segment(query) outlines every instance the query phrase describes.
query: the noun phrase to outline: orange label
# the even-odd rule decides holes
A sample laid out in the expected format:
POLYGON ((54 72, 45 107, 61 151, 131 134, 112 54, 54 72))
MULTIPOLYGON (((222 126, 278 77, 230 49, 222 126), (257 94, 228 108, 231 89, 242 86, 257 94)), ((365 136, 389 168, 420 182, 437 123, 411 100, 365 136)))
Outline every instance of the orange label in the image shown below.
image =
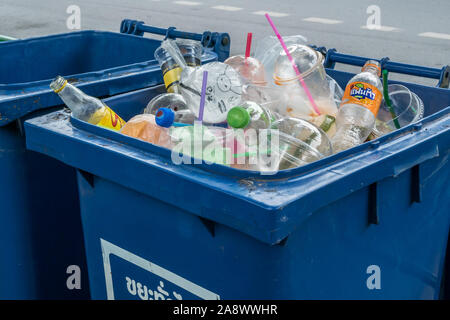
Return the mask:
POLYGON ((341 105, 351 103, 363 106, 370 110, 376 118, 382 99, 382 95, 379 89, 372 85, 362 82, 353 82, 348 84, 345 90, 341 105))

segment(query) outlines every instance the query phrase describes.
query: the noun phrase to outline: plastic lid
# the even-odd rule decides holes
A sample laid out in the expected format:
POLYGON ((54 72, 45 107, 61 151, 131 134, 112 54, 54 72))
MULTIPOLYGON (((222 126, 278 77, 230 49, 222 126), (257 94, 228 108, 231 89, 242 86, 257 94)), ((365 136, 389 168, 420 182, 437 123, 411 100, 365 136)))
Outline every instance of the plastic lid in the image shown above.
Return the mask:
POLYGON ((244 128, 249 124, 250 120, 250 116, 248 112, 245 108, 238 106, 239 107, 234 107, 228 112, 227 117, 227 121, 230 127, 235 128, 244 128))
POLYGON ((155 118, 156 124, 162 127, 164 127, 168 128, 172 126, 174 122, 175 116, 175 114, 173 110, 169 108, 163 107, 157 110, 155 118))
MULTIPOLYGON (((304 45, 295 44, 287 47, 298 68, 300 72, 304 75, 310 71, 310 70, 318 65, 319 59, 318 53, 313 49, 308 46, 304 45)), ((289 80, 297 77, 293 69, 292 65, 287 56, 283 50, 280 54, 275 63, 274 76, 280 80, 289 80)))

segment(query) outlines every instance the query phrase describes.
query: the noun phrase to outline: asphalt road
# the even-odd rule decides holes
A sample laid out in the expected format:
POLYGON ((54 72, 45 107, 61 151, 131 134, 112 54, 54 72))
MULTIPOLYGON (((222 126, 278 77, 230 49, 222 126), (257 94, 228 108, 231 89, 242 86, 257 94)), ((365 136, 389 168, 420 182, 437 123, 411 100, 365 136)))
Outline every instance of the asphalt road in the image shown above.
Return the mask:
MULTIPOLYGON (((206 30, 230 33, 232 41, 232 54, 243 53, 245 49, 246 32, 254 32, 254 41, 273 33, 262 13, 271 11, 273 20, 283 35, 300 34, 308 38, 309 42, 329 48, 335 48, 340 52, 375 58, 389 57, 393 61, 436 67, 450 64, 450 21, 448 17, 450 10, 450 0, 435 0, 427 2, 420 0, 399 1, 353 0, 328 1, 282 0, 250 0, 246 1, 230 0, 195 0, 189 1, 155 0, 21 0, 0 0, 0 34, 21 38, 65 32, 69 32, 66 23, 69 15, 66 11, 70 5, 78 5, 81 11, 81 30, 93 29, 118 31, 121 19, 128 18, 142 20, 151 25, 162 27, 174 26, 181 30, 197 32, 202 32, 206 30), (381 30, 369 30, 365 27, 370 14, 366 11, 370 5, 377 5, 380 9, 381 30)), ((435 82, 421 79, 408 80, 415 82, 431 84, 435 82)), ((353 67, 337 66, 341 70, 357 71, 353 67)))

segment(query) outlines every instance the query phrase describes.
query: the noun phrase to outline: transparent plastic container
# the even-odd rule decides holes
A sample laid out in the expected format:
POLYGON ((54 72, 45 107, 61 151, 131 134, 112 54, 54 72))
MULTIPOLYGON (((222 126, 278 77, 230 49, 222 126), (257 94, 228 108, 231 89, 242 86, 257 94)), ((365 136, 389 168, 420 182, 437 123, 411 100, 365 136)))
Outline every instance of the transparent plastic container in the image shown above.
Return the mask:
POLYGON ((291 118, 285 118, 274 122, 271 127, 270 134, 270 139, 278 142, 278 146, 276 143, 270 145, 270 162, 266 163, 260 163, 259 170, 263 172, 266 171, 277 171, 301 166, 318 160, 332 154, 332 148, 330 140, 324 131, 315 125, 303 119, 291 118))
POLYGON ((177 162, 176 158, 181 160, 181 154, 184 156, 183 163, 196 163, 196 161, 202 160, 208 163, 216 163, 229 166, 232 162, 232 154, 233 134, 232 130, 228 130, 222 127, 206 126, 196 123, 192 126, 172 127, 169 129, 169 133, 172 146, 172 159, 176 164, 177 162), (190 159, 190 157, 194 158, 197 160, 190 159))
MULTIPOLYGON (((334 97, 334 93, 331 92, 329 81, 323 65, 323 56, 315 50, 305 45, 300 45, 296 44, 287 47, 294 60, 300 72, 302 77, 321 113, 332 115, 336 115, 337 111, 337 106, 334 97)), ((317 115, 314 111, 304 90, 299 81, 299 77, 296 74, 284 50, 276 60, 273 75, 274 82, 285 92, 285 96, 289 97, 287 101, 286 108, 282 114, 287 116, 300 118, 308 120, 317 115)))
POLYGON ((245 129, 253 129, 257 130, 262 129, 268 129, 274 121, 278 118, 277 114, 273 113, 268 109, 252 101, 245 101, 238 106, 234 107, 228 112, 227 119, 229 126, 236 129, 240 128, 245 129))
POLYGON ((393 114, 384 99, 381 104, 375 123, 375 128, 372 133, 376 138, 395 130, 416 122, 423 118, 424 112, 424 105, 421 99, 413 92, 403 85, 396 84, 392 84, 388 86, 389 97, 392 102, 393 114))
POLYGON ((351 78, 346 87, 346 90, 336 118, 336 125, 337 129, 332 141, 334 152, 339 152, 356 146, 364 142, 372 132, 375 127, 375 120, 379 111, 382 99, 382 84, 380 79, 381 71, 381 67, 379 62, 375 60, 368 60, 362 68, 360 73, 351 78))
POLYGON ((201 66, 197 68, 188 68, 183 71, 181 77, 181 92, 186 101, 188 106, 198 118, 200 103, 201 91, 204 71, 208 71, 208 75, 205 102, 203 116, 203 121, 214 124, 225 122, 229 110, 241 102, 242 86, 241 78, 237 72, 229 65, 219 62, 213 62, 201 66))
POLYGON ((144 109, 144 113, 149 114, 154 114, 155 116, 157 110, 162 107, 169 108, 175 111, 183 110, 187 110, 189 109, 183 96, 179 94, 171 93, 163 93, 165 94, 160 94, 156 96, 148 103, 146 108, 144 109))
POLYGON ((229 65, 238 72, 243 79, 243 83, 251 83, 257 85, 264 86, 267 84, 264 66, 261 62, 256 59, 252 57, 244 58, 246 57, 242 55, 233 56, 228 58, 224 63, 229 65))
POLYGON ((203 51, 203 47, 201 43, 201 42, 193 40, 187 39, 178 39, 175 41, 181 53, 182 54, 187 65, 192 67, 196 67, 201 65, 201 58, 203 51))
MULTIPOLYGON (((255 47, 254 56, 264 67, 267 76, 267 80, 269 85, 275 85, 272 76, 274 72, 275 63, 280 54, 280 53, 284 52, 282 47, 277 37, 273 36, 266 36, 257 42, 255 47)), ((300 35, 296 35, 292 36, 284 36, 283 39, 286 45, 289 46, 295 44, 301 44, 306 45, 307 39, 300 35)))

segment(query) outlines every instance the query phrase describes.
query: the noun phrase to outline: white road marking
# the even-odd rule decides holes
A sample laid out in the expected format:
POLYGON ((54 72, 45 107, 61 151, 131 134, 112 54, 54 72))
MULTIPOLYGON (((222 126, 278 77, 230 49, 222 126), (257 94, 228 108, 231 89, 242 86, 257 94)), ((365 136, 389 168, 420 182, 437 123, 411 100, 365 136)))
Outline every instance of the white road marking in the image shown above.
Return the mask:
POLYGON ((244 8, 229 6, 225 6, 219 5, 221 6, 217 6, 211 7, 214 9, 228 11, 239 11, 243 9, 244 8))
POLYGON ((181 5, 192 6, 197 6, 202 4, 200 2, 184 1, 175 1, 174 3, 181 5))
POLYGON ((441 33, 429 32, 426 32, 418 34, 418 36, 425 37, 435 38, 440 39, 450 40, 450 34, 441 33))
POLYGON ((313 17, 309 17, 302 20, 304 21, 317 23, 328 24, 338 24, 344 22, 340 20, 327 19, 325 18, 313 17))
POLYGON ((363 25, 365 26, 361 26, 361 29, 365 29, 368 30, 388 32, 399 31, 400 29, 395 27, 387 26, 382 26, 376 27, 374 26, 369 28, 367 25, 363 25))
POLYGON ((265 11, 255 11, 257 12, 253 12, 253 14, 258 15, 265 15, 267 13, 272 17, 284 17, 289 16, 289 14, 277 12, 265 11))

